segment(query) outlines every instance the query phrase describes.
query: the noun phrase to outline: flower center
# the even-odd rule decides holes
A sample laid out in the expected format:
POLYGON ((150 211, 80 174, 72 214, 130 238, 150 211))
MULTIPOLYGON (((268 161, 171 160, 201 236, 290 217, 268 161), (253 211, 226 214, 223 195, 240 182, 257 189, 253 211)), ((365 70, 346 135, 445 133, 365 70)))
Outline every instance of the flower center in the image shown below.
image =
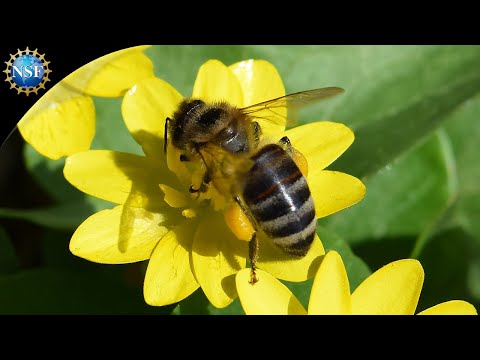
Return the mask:
MULTIPOLYGON (((170 170, 176 175, 180 182, 183 191, 178 191, 165 196, 165 200, 171 207, 188 207, 193 208, 201 206, 205 206, 206 202, 210 203, 216 211, 224 209, 233 202, 230 186, 234 186, 232 176, 219 176, 217 173, 213 176, 207 171, 207 167, 201 158, 189 159, 189 161, 182 161, 184 158, 182 152, 175 148, 169 146, 167 154, 167 163, 170 170)), ((165 186, 161 187, 165 193, 165 186)))

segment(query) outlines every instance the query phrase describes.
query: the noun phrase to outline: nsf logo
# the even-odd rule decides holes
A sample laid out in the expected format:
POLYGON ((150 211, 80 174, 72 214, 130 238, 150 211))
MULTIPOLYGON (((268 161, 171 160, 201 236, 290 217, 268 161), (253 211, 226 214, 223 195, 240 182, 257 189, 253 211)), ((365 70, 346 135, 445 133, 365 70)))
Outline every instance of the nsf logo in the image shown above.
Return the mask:
POLYGON ((10 89, 16 89, 18 94, 24 93, 28 96, 31 92, 38 94, 39 89, 45 89, 45 83, 49 80, 48 76, 51 71, 48 67, 49 62, 45 60, 45 54, 39 54, 36 49, 32 52, 28 47, 23 51, 18 50, 15 55, 10 55, 9 61, 4 63, 8 66, 3 72, 7 75, 6 81, 10 83, 10 89))

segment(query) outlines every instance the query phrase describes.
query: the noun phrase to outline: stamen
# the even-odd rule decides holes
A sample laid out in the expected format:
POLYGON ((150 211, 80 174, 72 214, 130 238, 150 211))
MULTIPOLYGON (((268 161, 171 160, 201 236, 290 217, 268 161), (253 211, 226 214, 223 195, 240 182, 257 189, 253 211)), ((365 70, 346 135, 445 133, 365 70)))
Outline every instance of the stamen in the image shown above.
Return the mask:
POLYGON ((196 213, 195 209, 189 208, 182 210, 182 215, 187 218, 189 219, 194 218, 197 216, 197 211, 196 213))
POLYGON ((164 192, 165 196, 164 199, 167 204, 174 208, 181 208, 187 206, 189 202, 188 198, 181 192, 167 185, 163 184, 159 184, 160 189, 164 192))

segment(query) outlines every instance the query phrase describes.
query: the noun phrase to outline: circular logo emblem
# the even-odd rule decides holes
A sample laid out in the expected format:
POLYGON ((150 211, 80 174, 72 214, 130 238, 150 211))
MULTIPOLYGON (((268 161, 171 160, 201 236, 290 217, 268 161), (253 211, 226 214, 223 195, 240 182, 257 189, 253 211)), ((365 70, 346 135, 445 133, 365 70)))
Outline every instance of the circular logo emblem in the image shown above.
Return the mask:
POLYGON ((14 55, 10 55, 10 60, 6 62, 7 68, 3 71, 7 76, 6 81, 10 83, 10 89, 16 89, 18 94, 24 93, 28 96, 31 92, 38 94, 39 89, 45 89, 45 82, 50 81, 48 78, 48 74, 52 71, 48 68, 49 62, 45 60, 45 54, 39 54, 36 49, 32 52, 28 47, 23 51, 19 51, 14 55))

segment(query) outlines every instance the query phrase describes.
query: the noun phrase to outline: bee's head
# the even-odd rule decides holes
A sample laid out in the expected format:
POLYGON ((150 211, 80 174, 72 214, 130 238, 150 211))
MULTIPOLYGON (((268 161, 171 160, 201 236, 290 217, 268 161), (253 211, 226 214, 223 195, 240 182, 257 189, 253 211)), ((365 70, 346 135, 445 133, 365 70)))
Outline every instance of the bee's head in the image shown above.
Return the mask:
POLYGON ((192 132, 192 127, 198 120, 198 113, 205 105, 204 101, 197 99, 184 99, 179 105, 172 118, 172 122, 169 133, 171 136, 172 144, 179 149, 185 150, 186 146, 191 140, 192 136, 196 136, 192 132))

